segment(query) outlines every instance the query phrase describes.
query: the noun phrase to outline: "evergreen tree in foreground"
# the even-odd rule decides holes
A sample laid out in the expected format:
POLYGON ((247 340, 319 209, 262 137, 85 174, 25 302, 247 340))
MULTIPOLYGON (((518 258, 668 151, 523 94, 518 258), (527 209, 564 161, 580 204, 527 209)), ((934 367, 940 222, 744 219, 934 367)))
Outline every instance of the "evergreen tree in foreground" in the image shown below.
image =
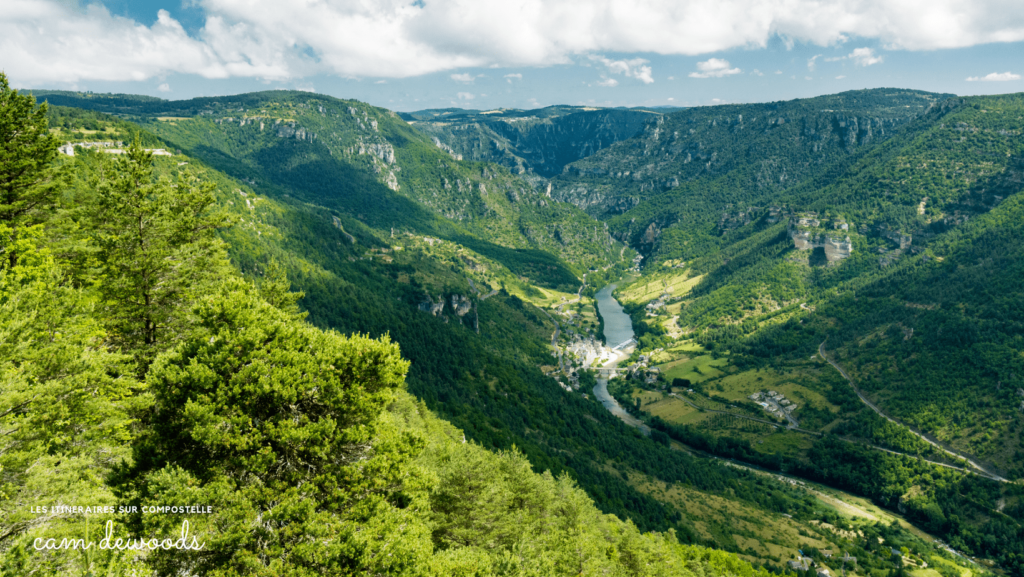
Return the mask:
POLYGON ((18 261, 17 241, 24 233, 25 227, 43 222, 50 216, 57 193, 59 181, 52 163, 57 155, 58 140, 48 132, 47 107, 45 103, 37 108, 33 96, 21 96, 18 91, 10 88, 6 75, 0 71, 0 237, 5 237, 0 267, 15 267, 18 261))
MULTIPOLYGON (((359 336, 348 337, 311 327, 263 300, 253 286, 240 279, 224 282, 214 294, 199 298, 193 309, 195 324, 190 337, 154 362, 146 379, 155 400, 147 419, 149 427, 137 447, 137 464, 143 477, 138 498, 144 503, 202 503, 214 506, 213 515, 194 517, 196 532, 209 546, 201 552, 170 551, 153 554, 150 563, 166 574, 277 575, 342 575, 370 570, 375 574, 416 574, 429 549, 426 527, 413 506, 415 499, 404 491, 421 483, 408 462, 423 446, 422 438, 385 427, 381 417, 403 384, 407 365, 393 343, 359 336)), ((146 516, 143 533, 165 534, 175 532, 176 517, 146 516)))
POLYGON ((101 291, 106 319, 113 341, 135 355, 143 369, 162 348, 184 336, 188 323, 185 313, 193 297, 218 280, 232 274, 216 230, 226 225, 226 217, 214 210, 214 184, 201 182, 189 173, 182 174, 175 183, 154 176, 152 154, 143 149, 137 136, 124 153, 109 164, 98 189, 90 225, 100 249, 99 256, 102 267, 101 291))

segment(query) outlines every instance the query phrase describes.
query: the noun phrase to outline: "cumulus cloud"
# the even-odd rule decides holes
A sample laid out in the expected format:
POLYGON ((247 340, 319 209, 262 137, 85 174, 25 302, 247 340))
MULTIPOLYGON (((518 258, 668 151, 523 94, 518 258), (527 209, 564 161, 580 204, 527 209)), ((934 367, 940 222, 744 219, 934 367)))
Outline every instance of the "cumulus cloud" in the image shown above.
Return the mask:
POLYGON ((450 77, 453 81, 464 83, 472 83, 478 77, 468 73, 462 73, 458 74, 451 74, 450 77))
POLYGON ((835 77, 836 80, 840 80, 846 78, 846 76, 844 75, 840 75, 835 77))
POLYGON ((640 58, 625 60, 614 60, 598 55, 589 55, 589 60, 599 63, 605 67, 609 73, 616 74, 622 74, 627 77, 635 78, 646 84, 654 83, 651 66, 646 66, 648 60, 640 58))
POLYGON ((521 80, 522 78, 522 74, 520 73, 512 73, 504 75, 504 77, 507 81, 507 82, 511 84, 514 80, 521 80))
MULTIPOLYGON (((829 46, 854 37, 875 39, 888 49, 928 50, 1024 40, 1024 5, 1014 0, 861 0, 854 2, 839 0, 555 0, 317 0, 189 0, 205 14, 205 25, 192 35, 163 10, 151 26, 110 14, 101 4, 55 0, 5 0, 0 3, 0 49, 8 75, 20 82, 74 82, 82 80, 140 80, 175 73, 197 74, 209 78, 246 77, 279 80, 322 74, 350 77, 396 78, 475 67, 544 66, 569 63, 585 55, 647 53, 697 56, 739 47, 764 47, 772 38, 829 46)), ((648 84, 654 80, 646 63, 630 66, 632 77, 648 84)), ((881 61, 873 54, 853 59, 863 66, 881 61)))
POLYGON ((458 92, 456 97, 460 100, 471 100, 475 99, 475 95, 471 93, 465 92, 458 92))
POLYGON ((740 68, 730 68, 730 64, 727 60, 712 58, 706 61, 697 63, 697 67, 698 71, 690 73, 689 76, 693 78, 718 78, 741 73, 740 68))
POLYGON ((755 69, 750 73, 751 75, 760 76, 758 77, 763 76, 765 75, 757 69, 755 69))
POLYGON ((847 57, 853 60, 857 66, 864 66, 864 67, 883 62, 883 57, 875 55, 874 51, 870 48, 865 47, 853 50, 847 57))
POLYGON ((0 6, 0 54, 4 55, 3 67, 11 78, 23 83, 54 82, 72 83, 83 80, 101 80, 118 81, 143 80, 176 72, 196 74, 206 78, 253 77, 278 80, 304 74, 307 69, 300 53, 267 49, 258 42, 259 33, 244 24, 229 24, 219 17, 210 16, 198 38, 189 36, 180 24, 164 10, 158 11, 156 22, 148 27, 126 18, 112 15, 99 3, 79 8, 67 2, 20 0, 5 0, 0 6))
POLYGON ((816 65, 815 60, 823 56, 820 54, 818 54, 809 59, 807 63, 808 69, 813 72, 816 68, 816 65))
POLYGON ((158 90, 165 93, 171 91, 171 89, 168 83, 163 83, 158 86, 158 90))
POLYGON ((597 84, 598 86, 607 87, 616 87, 619 83, 615 78, 602 77, 602 80, 598 81, 597 84))
POLYGON ((1012 72, 997 73, 993 72, 983 77, 970 77, 966 78, 966 81, 1003 81, 1020 80, 1022 75, 1011 73, 1012 72))

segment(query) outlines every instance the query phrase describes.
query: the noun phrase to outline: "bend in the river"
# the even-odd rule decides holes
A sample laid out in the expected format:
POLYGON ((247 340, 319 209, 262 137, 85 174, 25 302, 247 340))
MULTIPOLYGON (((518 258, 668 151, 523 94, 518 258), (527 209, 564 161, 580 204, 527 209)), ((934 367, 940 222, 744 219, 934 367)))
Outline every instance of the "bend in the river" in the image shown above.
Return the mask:
MULTIPOLYGON (((606 345, 610 347, 616 347, 633 339, 634 335, 630 318, 611 294, 617 286, 613 284, 603 287, 595 296, 596 303, 604 323, 603 331, 606 345)), ((625 423, 640 430, 644 435, 650 435, 650 428, 637 418, 625 411, 609 393, 607 388, 608 382, 607 377, 599 376, 593 393, 606 409, 625 423)))

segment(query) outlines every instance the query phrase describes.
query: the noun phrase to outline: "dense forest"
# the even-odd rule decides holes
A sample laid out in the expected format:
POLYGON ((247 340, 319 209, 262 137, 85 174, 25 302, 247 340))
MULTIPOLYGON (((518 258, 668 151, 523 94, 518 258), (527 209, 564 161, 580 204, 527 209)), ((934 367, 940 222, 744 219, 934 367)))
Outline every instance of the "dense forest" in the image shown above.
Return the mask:
MULTIPOLYGON (((478 420, 477 441, 436 416, 407 391, 451 395, 441 384, 497 358, 498 342, 449 342, 462 361, 428 364, 426 353, 403 358, 419 348, 412 337, 401 348, 380 330, 382 325, 405 338, 421 331, 435 352, 460 331, 427 314, 370 320, 384 311, 384 295, 293 258, 282 263, 264 250, 288 257, 289 242, 321 243, 320 250, 352 254, 351 242, 372 242, 367 230, 349 221, 344 228, 298 204, 269 206, 258 224, 240 188, 224 188, 230 179, 192 160, 154 156, 135 133, 121 155, 79 149, 73 158, 58 158, 47 107, 10 88, 0 74, 0 308, 0 421, 5 435, 0 461, 0 566, 4 575, 188 574, 239 575, 392 574, 396 575, 575 574, 650 575, 767 574, 732 555, 681 542, 655 512, 639 519, 669 529, 662 533, 641 532, 634 523, 601 512, 565 468, 539 466, 510 444, 509 434, 486 437, 489 420, 478 420), (339 308, 347 298, 363 298, 370 308, 356 326, 342 326, 340 313, 309 305, 327 297, 339 308), (311 234, 283 237, 275 223, 311 234), (308 275, 295 283, 286 276, 303 267, 308 275), (293 283, 310 286, 307 295, 292 291, 293 283), (403 320, 421 328, 401 330, 403 320)), ((506 314, 524 307, 507 294, 486 302, 506 314)), ((637 466, 664 467, 651 448, 634 456, 637 466)), ((694 482, 735 483, 739 476, 717 472, 694 482)), ((507 375, 510 392, 538 377, 507 375)), ((365 261, 344 259, 351 273, 371 272, 365 261)), ((612 426, 606 444, 622 443, 622 428, 612 426)), ((678 463, 666 475, 693 475, 678 463)), ((461 406, 472 412, 479 388, 461 406)))
MULTIPOLYGON (((639 279, 620 290, 642 343, 634 357, 659 355, 662 371, 690 361, 694 346, 718 369, 687 374, 698 397, 743 417, 764 417, 764 410, 749 400, 750 393, 785 386, 803 397, 793 419, 823 437, 788 441, 787 452, 768 444, 775 430, 746 431, 721 417, 663 418, 670 413, 654 407, 651 426, 692 447, 846 488, 902 512, 964 551, 998 558, 1006 569, 1020 573, 1024 542, 1019 490, 1024 424, 1024 321, 1021 317, 1021 220, 1024 99, 1019 94, 965 98, 884 89, 772 104, 705 108, 671 114, 646 132, 569 166, 571 171, 557 178, 566 198, 607 219, 613 232, 625 233, 648 260, 639 279), (622 211, 587 205, 616 177, 639 200, 622 211), (1016 482, 999 483, 922 464, 920 458, 955 464, 953 452, 983 466, 982 475, 1016 482), (803 233, 809 238, 846 240, 850 251, 838 257, 798 244, 803 233), (644 180, 663 174, 658 171, 679 171, 679 182, 652 189, 644 180), (594 171, 628 167, 639 180, 594 171), (855 114, 840 109, 854 100, 865 108, 855 114), (849 382, 824 361, 832 360, 850 374, 849 382), (767 178, 769 169, 783 169, 786 179, 767 178), (909 115, 891 104, 908 101, 909 115), (943 449, 924 443, 925 435, 943 449)), ((628 405, 635 397, 633 386, 623 386, 618 395, 628 405)))

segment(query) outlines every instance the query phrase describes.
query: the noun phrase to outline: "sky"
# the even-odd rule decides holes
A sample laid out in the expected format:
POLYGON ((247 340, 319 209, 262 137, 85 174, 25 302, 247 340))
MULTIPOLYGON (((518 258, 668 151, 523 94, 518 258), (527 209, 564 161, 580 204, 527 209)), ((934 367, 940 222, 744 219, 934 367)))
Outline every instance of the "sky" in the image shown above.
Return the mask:
POLYGON ((605 106, 689 106, 784 100, 865 88, 899 87, 966 95, 1024 92, 1024 0, 31 0, 0 0, 0 66, 14 87, 142 94, 178 99, 278 89, 308 90, 403 111, 437 108, 534 108, 558 104, 605 106))

